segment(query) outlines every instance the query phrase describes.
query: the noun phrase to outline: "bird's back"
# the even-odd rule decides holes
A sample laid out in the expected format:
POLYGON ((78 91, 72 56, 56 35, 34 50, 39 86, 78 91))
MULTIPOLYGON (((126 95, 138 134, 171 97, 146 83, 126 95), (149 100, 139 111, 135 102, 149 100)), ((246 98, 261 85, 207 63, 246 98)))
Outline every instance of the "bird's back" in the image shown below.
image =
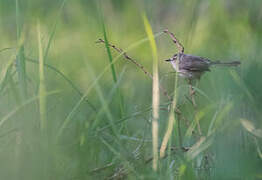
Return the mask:
POLYGON ((186 54, 179 54, 179 69, 182 69, 192 71, 201 71, 201 72, 205 71, 209 71, 210 60, 197 56, 190 55, 186 54))

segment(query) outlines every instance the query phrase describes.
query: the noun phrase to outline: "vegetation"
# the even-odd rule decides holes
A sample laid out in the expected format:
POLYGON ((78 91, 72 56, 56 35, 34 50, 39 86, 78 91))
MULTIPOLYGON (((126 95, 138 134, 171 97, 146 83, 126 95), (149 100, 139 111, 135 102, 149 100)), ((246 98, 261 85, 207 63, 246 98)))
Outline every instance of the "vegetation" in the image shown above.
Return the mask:
POLYGON ((1 0, 0 5, 0 61, 0 179, 161 179, 262 179, 262 111, 261 75, 262 69, 262 17, 261 10, 262 4, 260 0, 247 1, 199 0, 177 1, 165 0, 138 1, 118 0, 105 1, 87 0, 1 0), (237 60, 241 61, 241 66, 234 68, 213 68, 192 86, 196 93, 191 96, 189 86, 186 80, 177 76, 170 64, 164 61, 179 51, 168 35, 162 32, 167 28, 173 32, 185 48, 185 53, 206 57, 212 60, 230 61, 237 60))

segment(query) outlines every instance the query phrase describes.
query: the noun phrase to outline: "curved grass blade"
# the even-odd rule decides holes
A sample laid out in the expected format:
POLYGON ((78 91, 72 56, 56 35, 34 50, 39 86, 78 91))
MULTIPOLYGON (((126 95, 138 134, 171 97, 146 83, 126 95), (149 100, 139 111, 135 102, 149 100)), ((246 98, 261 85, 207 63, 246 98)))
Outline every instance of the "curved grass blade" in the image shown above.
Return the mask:
POLYGON ((18 50, 16 60, 16 66, 18 74, 18 76, 19 82, 18 80, 20 91, 20 96, 21 96, 23 100, 25 100, 27 96, 27 92, 26 75, 26 66, 24 50, 24 39, 23 35, 21 35, 22 22, 20 21, 21 17, 19 2, 20 1, 16 0, 16 26, 17 40, 18 50))
POLYGON ((159 108, 159 86, 158 67, 158 62, 157 49, 154 37, 151 26, 145 14, 144 13, 143 18, 144 24, 147 35, 148 36, 152 52, 153 60, 153 74, 152 101, 153 113, 152 126, 153 150, 153 168, 156 172, 157 168, 158 160, 158 128, 159 108))
MULTIPOLYGON (((36 97, 33 97, 29 99, 24 102, 19 106, 13 110, 11 111, 2 118, 0 120, 0 127, 9 119, 14 115, 20 110, 27 105, 39 99, 41 97, 37 96, 34 96, 36 97)), ((44 95, 47 96, 51 95, 61 92, 59 91, 50 91, 52 92, 48 92, 44 95)))
MULTIPOLYGON (((76 112, 82 102, 93 88, 94 88, 95 85, 102 77, 111 67, 111 64, 112 64, 116 63, 123 54, 123 53, 133 49, 137 47, 141 44, 147 41, 148 39, 149 38, 145 38, 139 41, 134 44, 131 45, 125 50, 113 59, 112 63, 111 63, 107 65, 104 69, 96 78, 90 85, 79 101, 77 102, 73 108, 68 114, 66 118, 62 124, 59 130, 58 131, 56 139, 58 140, 59 138, 62 134, 65 128, 68 124, 76 112)), ((159 33, 155 34, 155 37, 157 37, 164 33, 159 33)))
POLYGON ((64 7, 67 0, 63 0, 63 1, 58 11, 57 17, 54 19, 56 19, 52 30, 50 36, 48 40, 47 46, 45 50, 44 56, 43 58, 45 62, 46 60, 48 55, 52 40, 53 40, 56 30, 56 29, 58 22, 58 18, 60 15, 64 7))
MULTIPOLYGON (((101 15, 102 26, 103 34, 105 41, 105 46, 107 51, 109 62, 111 65, 111 70, 114 82, 115 83, 117 83, 117 76, 114 64, 113 62, 112 64, 113 60, 113 59, 110 48, 107 36, 106 29, 103 17, 102 17, 103 15, 101 15)), ((124 112, 123 101, 123 97, 121 92, 119 88, 118 90, 119 97, 120 113, 120 118, 122 117, 124 112)), ((100 13, 102 14, 102 12, 100 13)))
POLYGON ((8 50, 17 49, 15 48, 4 48, 0 50, 0 53, 8 50))
MULTIPOLYGON (((55 72, 61 76, 66 82, 70 84, 70 85, 79 95, 81 98, 83 95, 83 94, 73 82, 65 75, 59 70, 53 66, 50 65, 46 63, 44 63, 44 67, 45 66, 49 69, 55 72)), ((95 106, 86 98, 85 99, 85 100, 94 111, 97 112, 97 110, 95 106)), ((26 58, 27 61, 33 63, 38 64, 40 63, 36 60, 34 60, 30 58, 26 58)))
MULTIPOLYGON (((121 72, 117 81, 114 85, 109 93, 109 94, 106 100, 104 101, 106 101, 100 109, 97 114, 96 117, 95 121, 93 122, 92 129, 94 129, 97 125, 98 124, 100 119, 101 119, 101 115, 104 113, 110 102, 111 102, 114 95, 116 93, 121 81, 124 74, 126 70, 126 68, 123 68, 122 72, 121 72)), ((113 123, 116 124, 116 122, 113 123)))
POLYGON ((199 155, 199 154, 205 150, 212 144, 214 139, 213 136, 206 137, 202 136, 189 150, 186 154, 186 156, 188 160, 192 160, 199 155))
MULTIPOLYGON (((100 101, 102 105, 103 108, 104 106, 104 110, 108 120, 109 120, 109 124, 111 125, 112 129, 113 132, 116 137, 118 138, 119 135, 118 130, 117 130, 115 125, 113 116, 111 112, 104 96, 100 86, 98 82, 96 83, 95 84, 95 88, 98 95, 100 101)), ((95 76, 93 71, 89 64, 86 65, 86 66, 90 75, 92 79, 95 79, 95 76)))
POLYGON ((245 119, 240 119, 241 124, 248 132, 257 137, 262 138, 262 129, 255 128, 254 124, 250 121, 245 119))
POLYGON ((44 67, 43 51, 42 46, 41 39, 41 35, 40 24, 38 20, 37 29, 38 46, 39 54, 39 103, 40 121, 40 127, 42 131, 46 128, 46 100, 45 96, 46 92, 45 82, 44 67))
POLYGON ((5 66, 0 74, 0 93, 2 92, 4 88, 7 83, 8 76, 9 76, 14 62, 15 60, 13 55, 12 57, 8 62, 6 66, 5 66))

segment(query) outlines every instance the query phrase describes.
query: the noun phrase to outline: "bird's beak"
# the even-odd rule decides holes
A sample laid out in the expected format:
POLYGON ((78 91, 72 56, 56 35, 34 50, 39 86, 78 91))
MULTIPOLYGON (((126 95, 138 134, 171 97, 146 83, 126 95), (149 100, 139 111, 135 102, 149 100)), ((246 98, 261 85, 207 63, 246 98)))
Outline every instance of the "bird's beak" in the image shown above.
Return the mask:
POLYGON ((164 61, 170 62, 168 61, 174 61, 170 59, 168 59, 164 61))

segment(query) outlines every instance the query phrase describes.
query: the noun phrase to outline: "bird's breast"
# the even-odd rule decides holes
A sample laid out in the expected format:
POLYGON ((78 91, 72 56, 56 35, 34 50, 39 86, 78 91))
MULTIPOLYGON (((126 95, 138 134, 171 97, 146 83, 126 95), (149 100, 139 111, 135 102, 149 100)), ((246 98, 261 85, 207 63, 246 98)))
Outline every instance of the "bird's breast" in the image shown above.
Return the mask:
POLYGON ((176 72, 177 71, 178 73, 179 70, 177 61, 171 61, 171 63, 172 65, 176 72))

